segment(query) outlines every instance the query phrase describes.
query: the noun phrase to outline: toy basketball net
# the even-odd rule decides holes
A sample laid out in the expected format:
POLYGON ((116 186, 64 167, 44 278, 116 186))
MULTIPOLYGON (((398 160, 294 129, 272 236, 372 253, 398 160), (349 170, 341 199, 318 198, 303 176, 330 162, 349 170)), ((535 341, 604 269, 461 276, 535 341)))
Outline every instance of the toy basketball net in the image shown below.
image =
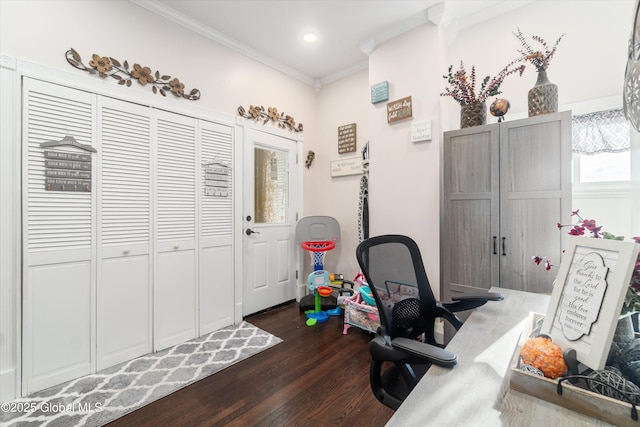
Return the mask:
POLYGON ((324 270, 323 264, 325 255, 327 251, 332 250, 335 246, 335 242, 331 241, 306 241, 301 244, 302 248, 309 252, 314 270, 315 271, 324 270))

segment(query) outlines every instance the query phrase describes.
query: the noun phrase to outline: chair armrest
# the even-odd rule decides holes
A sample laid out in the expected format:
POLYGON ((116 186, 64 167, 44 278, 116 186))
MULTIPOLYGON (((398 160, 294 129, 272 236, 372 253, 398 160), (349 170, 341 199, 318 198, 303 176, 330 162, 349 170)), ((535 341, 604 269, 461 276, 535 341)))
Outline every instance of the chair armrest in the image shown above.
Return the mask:
POLYGON ((495 301, 499 301, 504 299, 503 295, 499 293, 493 292, 489 292, 479 291, 477 292, 465 292, 458 295, 452 297, 452 301, 461 301, 473 299, 478 300, 495 301))
POLYGON ((499 301, 504 299, 503 295, 499 293, 479 291, 477 292, 466 292, 452 297, 453 302, 447 303, 442 303, 445 307, 453 312, 463 311, 473 309, 481 306, 490 301, 499 301))
POLYGON ((391 340, 391 344, 394 349, 402 351, 419 358, 427 360, 434 364, 445 367, 453 367, 457 362, 457 358, 455 354, 447 350, 428 344, 406 338, 395 338, 391 340))

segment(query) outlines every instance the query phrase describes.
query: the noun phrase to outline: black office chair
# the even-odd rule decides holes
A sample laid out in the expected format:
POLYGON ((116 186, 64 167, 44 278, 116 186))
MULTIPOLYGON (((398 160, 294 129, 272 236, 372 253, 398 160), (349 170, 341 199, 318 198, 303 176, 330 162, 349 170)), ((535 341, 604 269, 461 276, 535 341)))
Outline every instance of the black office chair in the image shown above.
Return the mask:
POLYGON ((375 337, 369 344, 369 351, 372 357, 370 369, 370 381, 372 390, 378 400, 393 409, 397 409, 432 364, 452 368, 457 362, 456 355, 442 347, 435 340, 434 327, 436 318, 443 318, 458 330, 463 323, 453 312, 472 309, 483 305, 488 301, 496 301, 504 299, 501 294, 481 291, 456 297, 452 303, 443 303, 436 301, 426 274, 418 246, 411 238, 400 235, 384 235, 367 239, 359 244, 356 250, 357 260, 372 292, 378 308, 381 326, 378 330, 375 337))

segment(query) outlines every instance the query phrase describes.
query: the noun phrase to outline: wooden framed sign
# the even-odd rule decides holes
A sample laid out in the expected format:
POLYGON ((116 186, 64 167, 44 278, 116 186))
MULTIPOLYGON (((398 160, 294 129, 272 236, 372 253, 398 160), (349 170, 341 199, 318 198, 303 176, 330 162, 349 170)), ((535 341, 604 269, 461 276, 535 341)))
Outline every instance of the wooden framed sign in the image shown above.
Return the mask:
POLYGON ((632 242, 569 236, 569 246, 562 261, 542 328, 541 332, 550 336, 554 342, 564 350, 569 348, 576 349, 577 360, 595 370, 603 369, 605 365, 622 306, 638 254, 640 246, 632 242))
POLYGON ((387 103, 387 116, 388 124, 403 120, 408 119, 412 117, 412 98, 413 97, 410 96, 394 101, 387 103))
POLYGON ((351 152, 356 152, 356 123, 352 123, 350 124, 338 127, 338 152, 339 154, 351 152))

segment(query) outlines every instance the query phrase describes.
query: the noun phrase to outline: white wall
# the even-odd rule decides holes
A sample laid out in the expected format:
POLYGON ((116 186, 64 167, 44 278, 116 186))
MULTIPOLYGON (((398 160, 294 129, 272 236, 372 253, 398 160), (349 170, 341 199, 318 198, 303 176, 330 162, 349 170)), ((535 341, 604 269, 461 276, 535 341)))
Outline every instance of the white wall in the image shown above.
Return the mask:
POLYGON ((426 25, 398 37, 376 48, 369 58, 369 76, 371 85, 385 80, 389 82, 389 102, 412 95, 413 107, 413 119, 387 124, 386 102, 370 105, 370 217, 371 235, 390 234, 405 234, 414 238, 420 247, 429 278, 437 295, 439 287, 440 173, 440 151, 441 137, 439 105, 440 101, 438 80, 442 73, 437 64, 439 52, 439 30, 436 26, 426 25), (410 129, 412 121, 432 120, 432 140, 414 143, 410 139, 410 129))
MULTIPOLYGON (((358 243, 358 200, 361 175, 330 177, 330 161, 359 157, 361 150, 369 139, 369 105, 370 95, 368 72, 364 70, 323 87, 316 97, 318 127, 314 142, 305 145, 305 157, 308 150, 313 150, 316 155, 313 165, 308 169, 304 168, 305 204, 305 215, 328 215, 336 218, 341 227, 341 242, 336 248, 327 254, 325 263, 327 271, 343 273, 346 279, 353 279, 359 270, 355 257, 355 249, 358 243), (351 123, 356 123, 356 152, 338 154, 338 127, 351 123)), ((310 264, 309 256, 305 253, 305 264, 310 264)))
MULTIPOLYGON (((631 198, 628 190, 623 192, 613 191, 609 192, 603 197, 600 193, 594 192, 586 192, 582 191, 577 194, 574 193, 572 204, 572 210, 579 210, 582 217, 586 219, 594 219, 598 225, 603 227, 602 230, 613 234, 617 236, 624 236, 626 240, 630 240, 634 236, 638 235, 637 228, 635 234, 632 230, 630 212, 633 212, 631 208, 631 198)), ((634 216, 638 216, 638 210, 634 216)), ((574 219, 574 224, 578 221, 574 219)))

